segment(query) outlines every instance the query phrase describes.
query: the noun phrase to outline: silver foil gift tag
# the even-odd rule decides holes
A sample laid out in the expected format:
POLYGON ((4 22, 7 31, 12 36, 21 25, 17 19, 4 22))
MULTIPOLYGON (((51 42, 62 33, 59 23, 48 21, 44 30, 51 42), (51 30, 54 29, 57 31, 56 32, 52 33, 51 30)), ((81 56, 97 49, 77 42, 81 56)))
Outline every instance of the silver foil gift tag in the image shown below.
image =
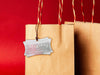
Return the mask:
POLYGON ((49 55, 53 52, 51 48, 51 39, 47 38, 43 38, 45 39, 38 39, 38 41, 34 40, 27 40, 23 42, 25 47, 25 54, 24 55, 29 57, 32 56, 37 55, 41 55, 46 54, 47 55, 48 54, 49 55))

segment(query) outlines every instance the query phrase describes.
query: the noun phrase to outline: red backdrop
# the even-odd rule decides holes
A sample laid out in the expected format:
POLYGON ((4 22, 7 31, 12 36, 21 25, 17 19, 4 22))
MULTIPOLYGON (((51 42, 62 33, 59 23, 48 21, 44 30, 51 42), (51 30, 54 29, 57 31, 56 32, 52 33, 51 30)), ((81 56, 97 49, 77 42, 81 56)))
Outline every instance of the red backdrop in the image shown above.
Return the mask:
MULTIPOLYGON (((37 20, 37 12, 38 0, 1 0, 0 3, 0 75, 24 75, 25 73, 25 65, 24 48, 23 42, 25 39, 25 24, 36 24, 37 20)), ((43 14, 42 21, 43 24, 57 24, 58 22, 58 0, 44 0, 43 14)), ((72 9, 71 0, 64 0, 64 4, 63 21, 64 24, 64 21, 73 21, 73 16, 72 9)), ((85 17, 85 21, 91 21, 91 14, 92 4, 92 0, 84 0, 84 7, 85 17)), ((82 20, 81 9, 80 4, 80 0, 75 0, 75 6, 77 18, 77 20, 82 20)), ((100 0, 96 0, 95 12, 94 21, 96 22, 100 22, 100 14, 99 16, 100 10, 99 12, 100 6, 99 7, 100 0)))

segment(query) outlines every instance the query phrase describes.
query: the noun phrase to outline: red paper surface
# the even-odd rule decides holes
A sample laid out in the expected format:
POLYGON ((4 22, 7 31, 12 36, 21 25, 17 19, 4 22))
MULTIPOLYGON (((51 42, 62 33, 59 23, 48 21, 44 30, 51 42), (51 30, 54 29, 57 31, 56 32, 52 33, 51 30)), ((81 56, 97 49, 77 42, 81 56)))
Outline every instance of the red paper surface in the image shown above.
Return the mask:
MULTIPOLYGON (((38 0, 1 0, 0 3, 0 75, 24 75, 25 73, 25 65, 24 48, 23 42, 25 39, 25 24, 36 24, 37 20, 37 14, 38 0)), ((43 15, 42 19, 42 23, 49 24, 57 24, 58 22, 58 0, 44 0, 43 15)), ((63 18, 63 22, 66 21, 73 21, 73 14, 72 9, 71 0, 64 0, 64 9, 63 18)), ((92 0, 84 0, 84 7, 85 17, 85 21, 91 21, 91 16, 92 0)), ((81 0, 75 0, 75 6, 77 18, 77 20, 82 20, 81 10, 80 3, 81 0)), ((100 22, 100 14, 99 16, 100 10, 99 12, 100 6, 99 7, 100 0, 96 0, 95 13, 94 21, 96 22, 100 22)))

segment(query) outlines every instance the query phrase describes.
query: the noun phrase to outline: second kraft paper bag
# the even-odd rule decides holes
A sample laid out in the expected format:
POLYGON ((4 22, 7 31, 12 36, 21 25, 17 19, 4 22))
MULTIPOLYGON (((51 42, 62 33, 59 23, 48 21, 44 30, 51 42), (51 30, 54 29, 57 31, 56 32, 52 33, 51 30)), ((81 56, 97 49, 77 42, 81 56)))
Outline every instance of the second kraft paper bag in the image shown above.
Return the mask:
MULTIPOLYGON (((71 24, 74 24, 74 28, 75 44, 75 50, 76 66, 76 70, 77 74, 82 75, 99 75, 100 73, 100 39, 99 41, 100 37, 100 23, 93 23, 94 9, 95 4, 95 0, 93 0, 92 16, 92 22, 83 22, 76 21, 73 23, 71 24)), ((74 0, 73 1, 73 7, 74 17, 76 17, 74 7, 74 0)), ((83 17, 83 21, 84 21, 84 13, 82 10, 83 17)), ((83 3, 81 3, 82 5, 80 6, 83 6, 83 3)), ((75 18, 74 20, 76 20, 75 18)))

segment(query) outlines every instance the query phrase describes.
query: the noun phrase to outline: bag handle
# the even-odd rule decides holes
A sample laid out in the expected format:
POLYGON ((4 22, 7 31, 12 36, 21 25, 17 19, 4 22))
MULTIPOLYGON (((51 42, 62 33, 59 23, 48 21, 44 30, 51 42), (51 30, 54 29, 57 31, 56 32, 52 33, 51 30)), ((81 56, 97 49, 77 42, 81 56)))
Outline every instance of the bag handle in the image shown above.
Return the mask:
POLYGON ((74 18, 74 24, 76 20, 76 15, 74 5, 74 0, 72 0, 72 6, 74 18))
POLYGON ((93 0, 93 4, 92 11, 92 24, 94 21, 94 10, 95 4, 95 0, 93 0))
POLYGON ((83 0, 81 0, 81 8, 83 19, 83 23, 84 21, 84 17, 83 6, 83 0))
POLYGON ((42 17, 43 5, 43 0, 39 0, 38 6, 38 10, 37 19, 37 25, 35 26, 36 36, 36 41, 38 41, 38 29, 40 24, 41 26, 42 17))
POLYGON ((58 18, 58 24, 61 25, 62 21, 63 8, 63 0, 59 0, 59 5, 58 18))
MULTIPOLYGON (((35 28, 36 34, 36 41, 38 41, 38 33, 39 25, 41 25, 42 17, 43 5, 43 0, 39 0, 38 7, 38 13, 37 20, 37 24, 35 28)), ((59 0, 59 5, 58 18, 58 23, 60 26, 62 22, 62 18, 63 8, 63 0, 59 0)))
MULTIPOLYGON (((91 21, 93 24, 94 18, 94 10, 95 4, 95 0, 93 0, 92 13, 92 17, 91 21)), ((76 21, 76 17, 74 5, 74 0, 72 0, 72 5, 74 18, 74 23, 76 21)), ((83 18, 83 22, 84 22, 84 18, 83 5, 83 0, 81 0, 81 9, 83 18)))

